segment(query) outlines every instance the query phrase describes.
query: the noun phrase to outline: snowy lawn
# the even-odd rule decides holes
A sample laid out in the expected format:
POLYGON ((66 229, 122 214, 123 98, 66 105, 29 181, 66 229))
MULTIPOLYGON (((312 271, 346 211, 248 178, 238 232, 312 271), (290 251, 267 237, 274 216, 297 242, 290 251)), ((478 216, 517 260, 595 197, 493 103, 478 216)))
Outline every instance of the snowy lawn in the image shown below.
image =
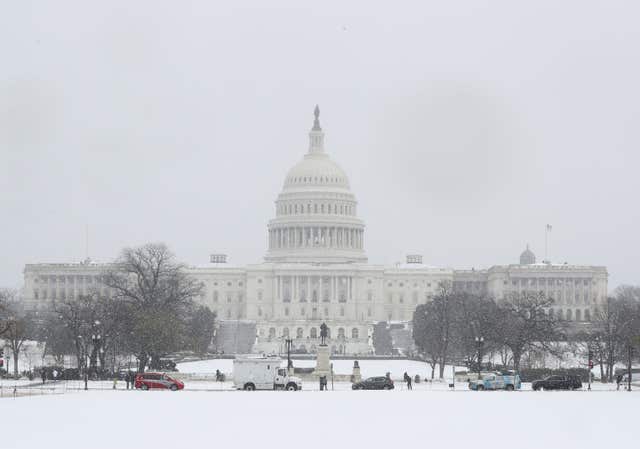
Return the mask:
POLYGON ((415 447, 494 448, 506 445, 520 448, 565 447, 582 449, 627 446, 637 440, 637 417, 634 411, 640 401, 640 392, 506 392, 432 391, 421 389, 412 391, 389 391, 216 392, 77 391, 61 395, 34 396, 0 400, 0 414, 3 426, 2 447, 10 449, 33 448, 73 448, 112 449, 116 447, 155 448, 189 448, 212 447, 265 448, 300 445, 306 448, 410 448, 415 447))

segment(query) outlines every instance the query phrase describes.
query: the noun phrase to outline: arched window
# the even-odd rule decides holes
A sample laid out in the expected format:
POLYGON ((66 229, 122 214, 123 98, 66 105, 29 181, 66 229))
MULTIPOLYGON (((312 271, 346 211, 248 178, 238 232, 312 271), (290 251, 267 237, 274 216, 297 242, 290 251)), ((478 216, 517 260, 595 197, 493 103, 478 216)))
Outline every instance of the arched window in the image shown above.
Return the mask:
POLYGON ((310 330, 310 338, 317 338, 317 329, 314 327, 313 326, 310 330))
POLYGON ((286 306, 284 310, 285 316, 289 316, 289 308, 287 307, 286 306))
POLYGON ((339 328, 338 331, 338 339, 344 339, 345 337, 345 332, 344 328, 339 328))
POLYGON ((325 209, 325 205, 323 203, 321 206, 321 213, 325 214, 324 213, 325 209))
POLYGON ((591 321, 591 314, 589 309, 585 309, 584 315, 585 319, 585 321, 591 321))
POLYGON ((299 327, 298 329, 297 327, 296 334, 296 338, 303 338, 303 329, 299 327))
POLYGON ((283 338, 288 338, 289 336, 289 329, 290 328, 287 327, 283 328, 282 333, 283 338))
POLYGON ((269 329, 269 334, 268 336, 270 339, 275 338, 276 333, 276 329, 272 327, 270 328, 269 329))
POLYGON ((217 290, 213 292, 213 300, 216 304, 218 302, 219 294, 217 290))
POLYGON ((261 318, 262 314, 262 310, 260 306, 258 309, 258 316, 260 316, 261 318))
POLYGON ((582 321, 581 311, 580 309, 576 309, 575 313, 575 317, 576 321, 582 321))
POLYGON ((318 206, 316 203, 314 206, 314 213, 316 213, 317 215, 318 211, 318 206))
POLYGON ((358 339, 359 337, 359 332, 358 328, 353 328, 352 331, 352 338, 354 339, 358 339))
POLYGON ((557 312, 557 317, 559 320, 563 320, 564 318, 563 311, 562 309, 558 309, 557 312))
POLYGON ((573 317, 572 316, 572 311, 571 309, 567 309, 566 314, 566 318, 568 321, 572 321, 573 317))

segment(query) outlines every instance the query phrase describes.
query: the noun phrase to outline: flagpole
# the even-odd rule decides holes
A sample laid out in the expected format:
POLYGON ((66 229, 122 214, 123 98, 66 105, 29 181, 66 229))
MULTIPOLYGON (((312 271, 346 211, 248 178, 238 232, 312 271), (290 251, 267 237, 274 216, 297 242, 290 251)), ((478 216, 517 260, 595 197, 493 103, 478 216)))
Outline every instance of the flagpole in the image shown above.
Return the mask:
POLYGON ((551 263, 549 262, 548 253, 548 235, 551 230, 552 230, 552 226, 551 225, 547 223, 545 229, 545 262, 547 263, 551 263))

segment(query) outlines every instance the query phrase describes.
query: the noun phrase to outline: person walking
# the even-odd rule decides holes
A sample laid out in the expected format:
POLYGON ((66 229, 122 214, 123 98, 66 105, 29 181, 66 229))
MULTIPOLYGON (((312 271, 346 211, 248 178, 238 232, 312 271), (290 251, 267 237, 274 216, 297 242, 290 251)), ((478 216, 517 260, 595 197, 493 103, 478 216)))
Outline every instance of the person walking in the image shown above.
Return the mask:
POLYGON ((623 379, 623 376, 620 374, 619 373, 616 377, 617 390, 619 390, 623 379))
POLYGON ((410 377, 406 371, 404 374, 404 379, 407 385, 407 389, 410 390, 412 390, 412 382, 411 375, 410 377))
POLYGON ((46 371, 44 368, 41 370, 41 374, 42 384, 45 384, 46 378, 46 371))

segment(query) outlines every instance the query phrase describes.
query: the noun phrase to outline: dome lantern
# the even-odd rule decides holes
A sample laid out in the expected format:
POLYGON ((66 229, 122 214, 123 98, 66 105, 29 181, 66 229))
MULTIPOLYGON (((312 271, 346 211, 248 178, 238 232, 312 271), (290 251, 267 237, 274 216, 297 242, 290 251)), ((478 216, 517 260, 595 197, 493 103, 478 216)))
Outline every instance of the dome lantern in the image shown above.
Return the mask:
POLYGON ((531 265, 536 263, 536 259, 535 255, 530 249, 528 243, 525 250, 525 251, 522 252, 520 256, 520 265, 531 265))

